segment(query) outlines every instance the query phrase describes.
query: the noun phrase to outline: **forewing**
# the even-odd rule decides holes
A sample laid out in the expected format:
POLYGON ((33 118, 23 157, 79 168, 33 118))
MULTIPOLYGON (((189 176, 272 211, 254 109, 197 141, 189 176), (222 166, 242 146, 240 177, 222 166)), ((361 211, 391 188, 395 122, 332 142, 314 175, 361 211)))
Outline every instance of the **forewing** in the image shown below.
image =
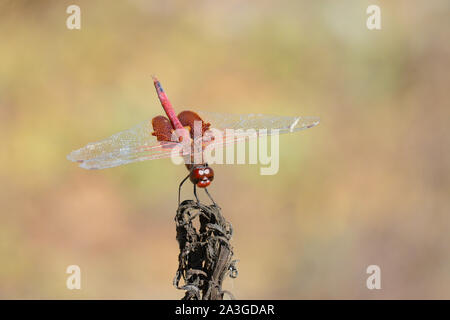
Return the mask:
POLYGON ((277 116, 261 114, 231 114, 202 111, 198 113, 205 122, 211 123, 211 128, 205 135, 203 144, 204 148, 216 148, 225 145, 232 144, 250 139, 254 139, 262 135, 282 134, 311 128, 319 124, 319 117, 305 117, 277 116))
POLYGON ((69 160, 80 163, 80 167, 87 169, 101 169, 118 166, 132 162, 171 157, 172 149, 180 144, 176 142, 159 142, 155 137, 151 135, 152 131, 151 121, 146 121, 129 129, 115 134, 108 138, 97 142, 88 143, 87 145, 77 150, 71 152, 67 157, 69 160))
POLYGON ((307 129, 316 126, 319 122, 319 117, 304 117, 300 116, 296 117, 290 116, 279 116, 260 114, 235 114, 219 113, 204 111, 202 111, 197 113, 202 117, 205 122, 211 123, 211 127, 221 130, 230 129, 239 130, 237 129, 245 130, 254 129, 258 131, 262 129, 267 129, 267 136, 275 133, 274 129, 277 129, 279 134, 282 134, 307 129))

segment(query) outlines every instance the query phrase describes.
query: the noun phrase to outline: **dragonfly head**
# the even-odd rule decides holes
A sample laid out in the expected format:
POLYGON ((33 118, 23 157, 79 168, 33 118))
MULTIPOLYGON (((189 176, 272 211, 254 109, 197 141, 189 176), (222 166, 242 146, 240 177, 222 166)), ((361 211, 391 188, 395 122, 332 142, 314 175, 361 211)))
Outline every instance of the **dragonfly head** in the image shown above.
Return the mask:
POLYGON ((199 187, 201 188, 205 188, 209 186, 213 180, 214 178, 214 173, 213 169, 206 164, 205 165, 195 166, 191 172, 190 177, 191 182, 195 184, 199 187))

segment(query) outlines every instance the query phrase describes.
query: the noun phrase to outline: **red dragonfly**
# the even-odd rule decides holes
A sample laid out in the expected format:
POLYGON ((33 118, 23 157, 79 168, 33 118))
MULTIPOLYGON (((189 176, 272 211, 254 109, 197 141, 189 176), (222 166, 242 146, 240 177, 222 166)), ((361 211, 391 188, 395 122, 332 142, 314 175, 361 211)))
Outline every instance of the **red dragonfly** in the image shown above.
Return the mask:
POLYGON ((200 161, 192 161, 195 154, 181 145, 194 144, 194 126, 199 123, 201 141, 199 153, 203 152, 206 147, 217 147, 259 136, 258 133, 249 136, 248 130, 252 129, 256 132, 261 129, 265 129, 267 135, 293 132, 313 127, 319 123, 319 117, 303 117, 277 116, 258 114, 228 114, 209 112, 182 111, 177 115, 161 85, 157 78, 153 77, 154 84, 158 96, 167 117, 160 115, 153 118, 124 131, 117 133, 106 139, 96 142, 89 143, 84 147, 70 153, 67 158, 72 161, 80 163, 80 167, 87 169, 104 169, 134 162, 171 157, 175 149, 184 157, 189 173, 179 185, 178 199, 180 202, 180 190, 184 182, 189 178, 194 185, 194 194, 198 202, 196 187, 203 188, 211 200, 216 204, 206 189, 214 179, 214 171, 200 156, 200 161), (234 130, 233 136, 227 135, 228 130, 234 130))

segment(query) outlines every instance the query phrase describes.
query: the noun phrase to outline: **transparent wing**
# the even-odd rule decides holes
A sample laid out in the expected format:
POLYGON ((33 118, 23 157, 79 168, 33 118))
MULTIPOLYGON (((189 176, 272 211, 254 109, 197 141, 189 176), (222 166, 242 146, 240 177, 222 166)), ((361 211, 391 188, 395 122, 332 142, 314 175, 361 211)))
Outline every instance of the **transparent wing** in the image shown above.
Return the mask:
POLYGON ((315 126, 319 124, 319 117, 303 117, 281 116, 258 114, 236 114, 218 113, 205 111, 201 111, 197 113, 202 117, 204 121, 211 123, 211 127, 221 130, 230 129, 238 130, 239 129, 245 130, 252 129, 258 130, 263 129, 267 129, 267 136, 274 132, 273 129, 277 129, 279 134, 282 134, 307 129, 315 126))
MULTIPOLYGON (((311 128, 319 124, 319 117, 300 117, 278 116, 259 114, 236 114, 218 113, 203 111, 198 112, 204 121, 211 123, 211 128, 204 134, 202 145, 204 151, 206 147, 211 151, 212 149, 219 148, 223 146, 241 142, 252 139, 252 140, 264 135, 282 134, 311 128)), ((202 161, 207 161, 205 157, 201 157, 202 161)))
MULTIPOLYGON (((118 166, 129 163, 170 157, 174 148, 181 145, 176 142, 160 142, 151 134, 153 130, 150 121, 148 120, 132 128, 115 134, 108 138, 101 141, 89 143, 84 147, 70 153, 67 158, 72 161, 80 163, 80 167, 87 169, 101 169, 118 166)), ((276 132, 280 134, 302 130, 316 126, 320 122, 318 117, 301 117, 277 116, 258 114, 226 114, 202 111, 197 113, 206 121, 211 123, 212 139, 207 138, 203 144, 204 148, 209 145, 214 146, 225 145, 258 137, 261 129, 267 129, 267 136, 276 132), (242 130, 229 135, 226 129, 242 130), (222 134, 219 135, 213 130, 217 130, 222 134), (254 133, 248 129, 255 129, 254 133)), ((188 154, 184 148, 177 149, 184 151, 184 157, 188 154)))
POLYGON ((89 143, 84 147, 70 153, 67 157, 69 160, 80 163, 80 167, 87 169, 101 169, 118 166, 129 163, 162 158, 167 158, 171 156, 172 149, 180 144, 176 142, 160 142, 151 134, 153 130, 151 125, 151 121, 148 120, 127 130, 115 134, 108 138, 101 141, 89 143))

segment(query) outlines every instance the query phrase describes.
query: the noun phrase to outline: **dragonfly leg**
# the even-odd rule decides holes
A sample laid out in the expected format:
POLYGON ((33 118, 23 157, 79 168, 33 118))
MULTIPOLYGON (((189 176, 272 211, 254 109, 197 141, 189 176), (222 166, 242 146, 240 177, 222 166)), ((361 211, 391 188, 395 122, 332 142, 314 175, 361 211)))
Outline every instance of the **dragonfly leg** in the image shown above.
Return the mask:
POLYGON ((198 205, 200 202, 197 195, 197 188, 195 187, 197 187, 195 183, 194 186, 194 195, 196 199, 198 205))
POLYGON ((206 187, 205 190, 205 191, 207 195, 213 203, 215 207, 216 206, 217 208, 217 204, 216 203, 208 191, 206 187))
POLYGON ((178 203, 180 206, 180 198, 181 188, 185 181, 189 178, 190 174, 188 174, 182 181, 179 186, 178 199, 178 203))

